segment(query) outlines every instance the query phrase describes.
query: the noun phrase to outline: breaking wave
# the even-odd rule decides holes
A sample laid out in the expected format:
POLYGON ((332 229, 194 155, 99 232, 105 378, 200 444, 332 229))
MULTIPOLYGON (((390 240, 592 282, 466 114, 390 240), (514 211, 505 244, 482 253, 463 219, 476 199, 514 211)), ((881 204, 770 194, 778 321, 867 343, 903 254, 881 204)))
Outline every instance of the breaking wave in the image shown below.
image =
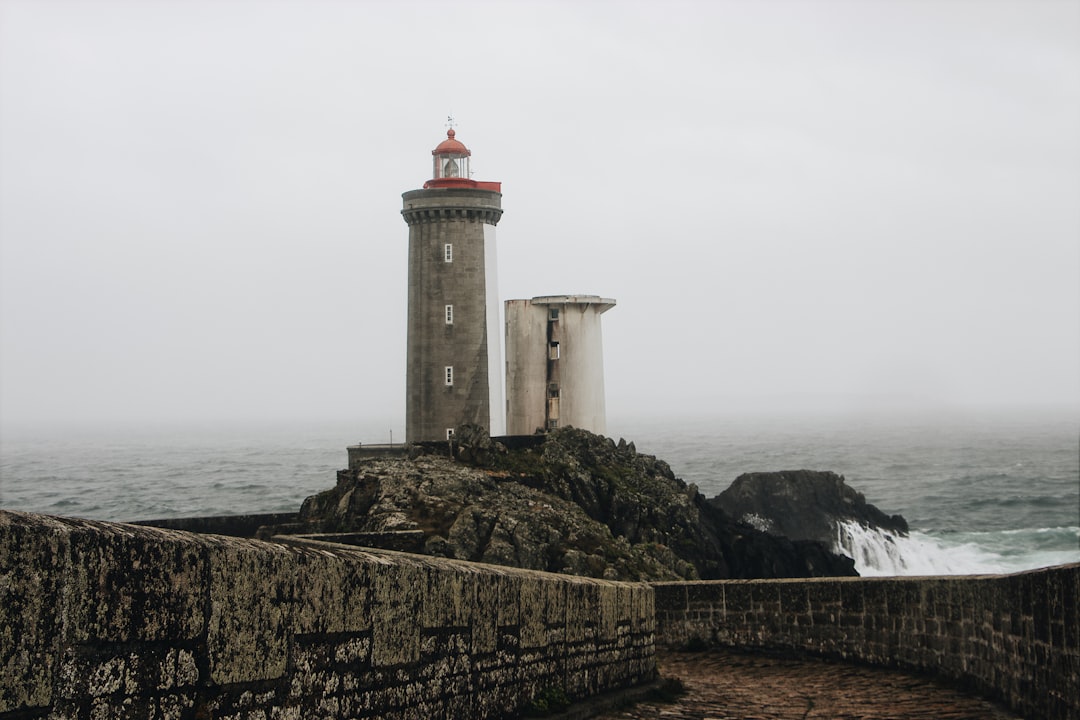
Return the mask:
POLYGON ((1039 528, 990 533, 973 532, 932 535, 915 531, 906 536, 848 521, 837 523, 837 532, 833 550, 852 558, 861 576, 902 576, 988 574, 1005 573, 1072 562, 1076 562, 1077 552, 1059 549, 1080 543, 1080 527, 1039 528), (1018 552, 1017 548, 1026 548, 1027 552, 1018 552))

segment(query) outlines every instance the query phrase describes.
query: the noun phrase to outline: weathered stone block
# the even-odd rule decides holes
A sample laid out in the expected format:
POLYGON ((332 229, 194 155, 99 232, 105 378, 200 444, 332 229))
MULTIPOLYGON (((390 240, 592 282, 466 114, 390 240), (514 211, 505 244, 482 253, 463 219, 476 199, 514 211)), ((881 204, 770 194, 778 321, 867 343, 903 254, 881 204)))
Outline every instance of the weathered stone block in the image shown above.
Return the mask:
POLYGON ((870 615, 883 616, 888 614, 889 606, 889 599, 893 589, 894 583, 891 579, 879 579, 875 578, 866 580, 862 584, 864 612, 870 615))
POLYGON ((841 607, 843 612, 848 615, 853 614, 861 614, 864 609, 864 584, 860 582, 844 582, 839 584, 841 595, 841 607))
POLYGON ((736 618, 745 616, 752 610, 753 602, 753 596, 750 584, 742 581, 734 581, 724 584, 723 590, 724 610, 724 622, 737 622, 736 618))
POLYGON ((209 552, 211 610, 207 638, 211 678, 215 683, 225 685, 280 677, 285 672, 287 643, 292 607, 296 600, 296 560, 293 551, 281 545, 234 539, 216 539, 209 552))
POLYGON ((562 582, 556 582, 540 577, 530 577, 523 580, 520 589, 521 625, 521 648, 532 648, 545 646, 565 640, 566 606, 566 585, 562 582))
POLYGON ((370 602, 370 559, 362 553, 340 549, 330 550, 309 549, 294 553, 296 596, 290 619, 292 631, 298 633, 352 633, 370 630, 372 616, 370 602))
POLYGON ((633 611, 631 622, 631 632, 651 635, 655 632, 656 626, 655 597, 651 589, 645 584, 635 584, 630 589, 633 611))
POLYGON ((700 608, 705 607, 723 608, 723 596, 726 583, 703 581, 685 583, 685 601, 688 607, 700 608))
POLYGON ((471 621, 471 652, 475 654, 493 653, 497 647, 497 630, 500 599, 499 593, 501 585, 498 574, 493 576, 480 576, 474 579, 475 586, 474 605, 471 621))
POLYGON ((781 611, 785 616, 796 615, 804 615, 809 613, 809 587, 804 583, 780 583, 778 587, 779 600, 781 611))
POLYGON ((130 696, 152 696, 183 688, 193 689, 184 696, 191 695, 200 677, 193 650, 137 643, 118 645, 82 645, 69 648, 64 654, 59 671, 58 696, 67 699, 108 696, 119 693, 130 696))
POLYGON ((598 634, 600 642, 609 642, 614 640, 617 636, 619 620, 618 613, 619 606, 618 599, 618 594, 622 589, 612 584, 605 584, 597 587, 598 634))
POLYGON ((477 590, 474 576, 470 573, 445 571, 427 573, 426 591, 423 596, 421 623, 423 628, 467 627, 471 622, 477 590))
POLYGON ((929 579, 922 583, 923 594, 921 604, 925 616, 929 618, 948 618, 948 609, 951 604, 950 591, 951 583, 943 579, 929 579))
POLYGON ((595 635, 597 614, 599 610, 598 594, 595 586, 585 582, 574 582, 567 585, 566 602, 566 633, 565 637, 567 643, 578 643, 584 640, 590 633, 595 635))
POLYGON ((59 657, 62 638, 61 617, 65 610, 65 596, 61 589, 63 580, 68 574, 68 527, 52 518, 0 511, 0 679, 0 712, 29 707, 43 707, 50 704, 53 693, 53 680, 59 657))
POLYGON ((655 601, 658 615, 663 616, 670 613, 675 614, 684 612, 687 608, 688 600, 688 590, 695 584, 691 583, 656 583, 652 585, 655 595, 655 601))
POLYGON ((372 632, 372 663, 376 666, 387 666, 414 662, 420 659, 421 612, 423 605, 423 596, 428 583, 427 568, 418 565, 385 563, 377 568, 374 577, 372 596, 372 612, 375 619, 372 632))
MULTIPOLYGON (((899 616, 915 612, 920 605, 923 595, 920 581, 908 579, 893 578, 888 586, 887 599, 890 615, 899 616)), ((921 612, 917 613, 921 616, 921 612)))
POLYGON ((517 626, 521 624, 521 605, 522 585, 524 581, 524 574, 498 574, 495 579, 497 587, 498 599, 497 626, 501 628, 511 626, 517 626))
POLYGON ((202 633, 205 613, 205 598, 202 588, 206 559, 205 545, 200 536, 148 527, 69 520, 70 571, 65 579, 65 593, 69 599, 64 635, 72 642, 103 641, 114 642, 194 639, 202 633))
POLYGON ((182 695, 167 695, 156 698, 156 713, 151 705, 151 712, 148 716, 148 720, 180 720, 191 715, 191 709, 194 705, 194 699, 188 694, 182 695))

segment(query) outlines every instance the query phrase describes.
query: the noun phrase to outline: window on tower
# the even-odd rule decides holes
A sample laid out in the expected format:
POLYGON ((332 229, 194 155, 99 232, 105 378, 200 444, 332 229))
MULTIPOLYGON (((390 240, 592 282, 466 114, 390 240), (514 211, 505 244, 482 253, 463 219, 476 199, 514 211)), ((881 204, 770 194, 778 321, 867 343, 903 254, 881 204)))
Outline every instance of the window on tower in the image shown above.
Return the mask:
POLYGON ((453 366, 445 366, 445 386, 452 386, 454 383, 454 371, 453 366))
POLYGON ((559 318, 559 308, 550 308, 549 315, 549 321, 557 321, 559 318))
POLYGON ((448 263, 453 262, 453 247, 451 243, 446 243, 444 246, 444 261, 448 263))
POLYGON ((448 440, 452 440, 455 434, 454 428, 447 428, 446 431, 446 439, 448 440))
POLYGON ((449 304, 445 306, 445 323, 448 325, 452 325, 454 320, 453 313, 453 305, 449 304))
POLYGON ((549 346, 549 360, 558 360, 560 357, 560 344, 557 342, 551 342, 549 346))

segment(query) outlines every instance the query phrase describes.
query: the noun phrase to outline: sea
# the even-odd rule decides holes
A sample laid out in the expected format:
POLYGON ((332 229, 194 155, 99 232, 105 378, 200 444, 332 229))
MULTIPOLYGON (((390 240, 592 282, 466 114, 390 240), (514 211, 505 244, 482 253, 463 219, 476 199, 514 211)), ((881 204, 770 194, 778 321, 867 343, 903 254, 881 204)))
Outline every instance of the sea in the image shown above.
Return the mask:
MULTIPOLYGON (((744 472, 802 469, 833 470, 885 513, 903 515, 912 531, 905 537, 848 525, 839 527, 833 548, 853 558, 862 575, 939 575, 1007 573, 1080 561, 1080 417, 1075 413, 1055 413, 999 413, 923 416, 756 416, 608 419, 608 436, 633 442, 638 451, 665 459, 678 476, 712 498, 744 472)), ((0 508, 111 521, 297 511, 306 497, 334 486, 337 470, 347 466, 346 445, 394 441, 394 429, 357 421, 104 425, 92 428, 5 428, 0 435, 0 508)))

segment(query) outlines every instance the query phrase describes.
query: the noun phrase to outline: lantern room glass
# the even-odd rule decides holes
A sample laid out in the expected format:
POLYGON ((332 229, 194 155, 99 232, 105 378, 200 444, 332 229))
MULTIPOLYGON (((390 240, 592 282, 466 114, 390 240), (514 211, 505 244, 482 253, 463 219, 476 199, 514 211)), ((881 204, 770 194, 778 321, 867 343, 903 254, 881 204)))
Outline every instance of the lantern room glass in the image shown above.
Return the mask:
POLYGON ((467 179, 470 177, 469 164, 469 156, 458 153, 450 153, 448 154, 441 154, 434 156, 434 173, 433 177, 436 179, 451 178, 463 178, 467 179))

